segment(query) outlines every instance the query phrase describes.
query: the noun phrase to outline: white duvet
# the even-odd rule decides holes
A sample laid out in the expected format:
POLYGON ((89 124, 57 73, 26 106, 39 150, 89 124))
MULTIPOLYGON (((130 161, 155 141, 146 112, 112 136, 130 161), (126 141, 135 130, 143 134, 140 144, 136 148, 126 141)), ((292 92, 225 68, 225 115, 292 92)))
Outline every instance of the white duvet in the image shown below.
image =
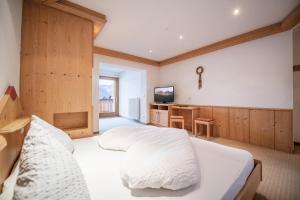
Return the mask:
POLYGON ((122 162, 120 172, 122 180, 127 184, 129 188, 135 189, 148 188, 162 188, 174 190, 178 190, 188 187, 197 183, 199 179, 199 166, 189 137, 186 131, 182 129, 166 128, 161 128, 149 126, 133 128, 116 128, 106 132, 100 138, 99 143, 102 148, 112 150, 118 150, 127 151, 122 162))

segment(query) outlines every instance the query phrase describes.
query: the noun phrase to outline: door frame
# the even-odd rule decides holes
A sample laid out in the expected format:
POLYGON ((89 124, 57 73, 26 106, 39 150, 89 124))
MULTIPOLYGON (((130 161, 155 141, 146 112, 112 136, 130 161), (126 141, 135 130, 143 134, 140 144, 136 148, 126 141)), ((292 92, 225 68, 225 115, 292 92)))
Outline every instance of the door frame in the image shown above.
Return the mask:
MULTIPOLYGON (((119 78, 117 77, 100 76, 99 76, 99 82, 100 80, 100 79, 111 80, 115 81, 115 93, 116 97, 115 108, 115 112, 104 113, 100 113, 99 111, 99 118, 102 117, 108 117, 119 116, 119 78)), ((100 100, 100 92, 99 95, 98 99, 100 100)))

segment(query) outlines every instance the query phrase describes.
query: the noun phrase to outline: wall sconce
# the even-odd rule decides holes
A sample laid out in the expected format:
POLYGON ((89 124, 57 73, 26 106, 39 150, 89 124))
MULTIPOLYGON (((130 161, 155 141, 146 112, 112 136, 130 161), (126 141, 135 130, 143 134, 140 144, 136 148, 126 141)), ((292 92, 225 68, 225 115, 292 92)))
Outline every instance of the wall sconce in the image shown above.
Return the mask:
POLYGON ((6 139, 2 136, 0 134, 0 151, 2 151, 7 145, 6 139))

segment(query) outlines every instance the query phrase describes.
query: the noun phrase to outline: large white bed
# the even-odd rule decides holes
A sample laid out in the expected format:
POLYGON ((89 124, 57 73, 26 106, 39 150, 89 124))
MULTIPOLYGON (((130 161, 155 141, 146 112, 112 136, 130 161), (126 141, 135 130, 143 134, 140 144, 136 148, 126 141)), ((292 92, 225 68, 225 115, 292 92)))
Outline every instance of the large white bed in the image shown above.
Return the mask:
POLYGON ((200 180, 198 184, 182 190, 176 191, 161 189, 130 189, 123 184, 120 175, 120 164, 125 152, 106 150, 100 148, 98 144, 99 137, 93 137, 89 138, 74 140, 75 148, 74 157, 78 162, 82 170, 87 183, 92 200, 109 200, 107 199, 122 200, 145 199, 175 199, 197 200, 202 199, 234 199, 244 186, 246 181, 253 169, 254 165, 254 160, 251 154, 246 151, 217 144, 197 138, 191 138, 199 164, 200 176, 200 180))
MULTIPOLYGON (((107 144, 114 148, 123 146, 124 142, 130 143, 138 140, 140 141, 132 144, 127 151, 115 151, 102 149, 104 141, 102 135, 83 139, 72 140, 61 131, 36 116, 20 118, 21 114, 19 101, 15 101, 6 94, 0 101, 2 108, 0 112, 0 127, 2 131, 0 147, 0 163, 6 163, 0 166, 0 197, 7 199, 29 200, 36 199, 54 199, 77 200, 99 200, 162 199, 179 199, 194 200, 204 199, 215 200, 224 199, 247 200, 253 198, 262 177, 262 162, 255 160, 249 152, 224 146, 196 138, 190 139, 188 135, 181 137, 170 129, 163 129, 157 130, 149 136, 136 134, 137 137, 124 137, 124 130, 113 140, 109 139, 107 144), (137 170, 152 169, 148 165, 139 165, 140 159, 149 165, 149 160, 155 164, 153 174, 157 175, 162 170, 175 173, 161 173, 171 175, 162 177, 175 182, 178 174, 186 180, 187 176, 191 180, 197 176, 197 184, 181 185, 183 189, 174 191, 172 186, 170 189, 130 189, 121 180, 126 181, 130 188, 150 188, 137 185, 128 184, 128 179, 123 179, 124 172, 131 176, 126 170, 135 169, 133 164, 137 164, 137 170), (129 158, 138 158, 125 163, 131 163, 124 171, 124 163, 129 158), (144 157, 135 157, 139 151, 146 153, 144 157), (189 168, 190 160, 185 158, 191 158, 195 168, 189 168), (143 150, 158 149, 157 153, 143 150), (156 141, 155 146, 152 146, 152 141, 156 141), (156 160, 146 158, 151 158, 150 153, 156 160), (159 142, 156 138, 162 138, 159 142)), ((159 176, 141 176, 145 182, 152 183, 148 181, 159 176)), ((152 188, 161 188, 155 184, 152 188)), ((169 186, 163 184, 162 188, 169 186)))

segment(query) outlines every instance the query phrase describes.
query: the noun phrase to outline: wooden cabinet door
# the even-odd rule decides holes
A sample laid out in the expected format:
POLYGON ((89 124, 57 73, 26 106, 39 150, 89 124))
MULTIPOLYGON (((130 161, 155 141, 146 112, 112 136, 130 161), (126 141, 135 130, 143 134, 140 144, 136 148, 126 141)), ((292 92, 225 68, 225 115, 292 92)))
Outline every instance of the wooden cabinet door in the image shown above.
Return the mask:
POLYGON ((274 111, 272 110, 250 110, 250 143, 253 144, 267 147, 275 149, 274 148, 274 138, 275 133, 274 122, 274 111))
POLYGON ((224 107, 214 107, 213 110, 213 118, 215 121, 215 125, 213 131, 214 136, 220 136, 218 137, 228 138, 229 136, 229 109, 224 107))
POLYGON ((159 125, 161 126, 168 127, 168 111, 164 110, 159 110, 159 117, 158 115, 159 119, 159 125))
POLYGON ((293 148, 293 144, 292 125, 292 112, 290 111, 275 111, 275 149, 278 150, 288 152, 292 152, 293 148))
POLYGON ((151 109, 150 114, 150 123, 155 125, 158 124, 158 113, 157 115, 158 111, 159 110, 153 109, 151 109))
POLYGON ((249 143, 249 109, 231 108, 230 107, 229 114, 229 119, 230 139, 239 141, 247 143, 249 143))

